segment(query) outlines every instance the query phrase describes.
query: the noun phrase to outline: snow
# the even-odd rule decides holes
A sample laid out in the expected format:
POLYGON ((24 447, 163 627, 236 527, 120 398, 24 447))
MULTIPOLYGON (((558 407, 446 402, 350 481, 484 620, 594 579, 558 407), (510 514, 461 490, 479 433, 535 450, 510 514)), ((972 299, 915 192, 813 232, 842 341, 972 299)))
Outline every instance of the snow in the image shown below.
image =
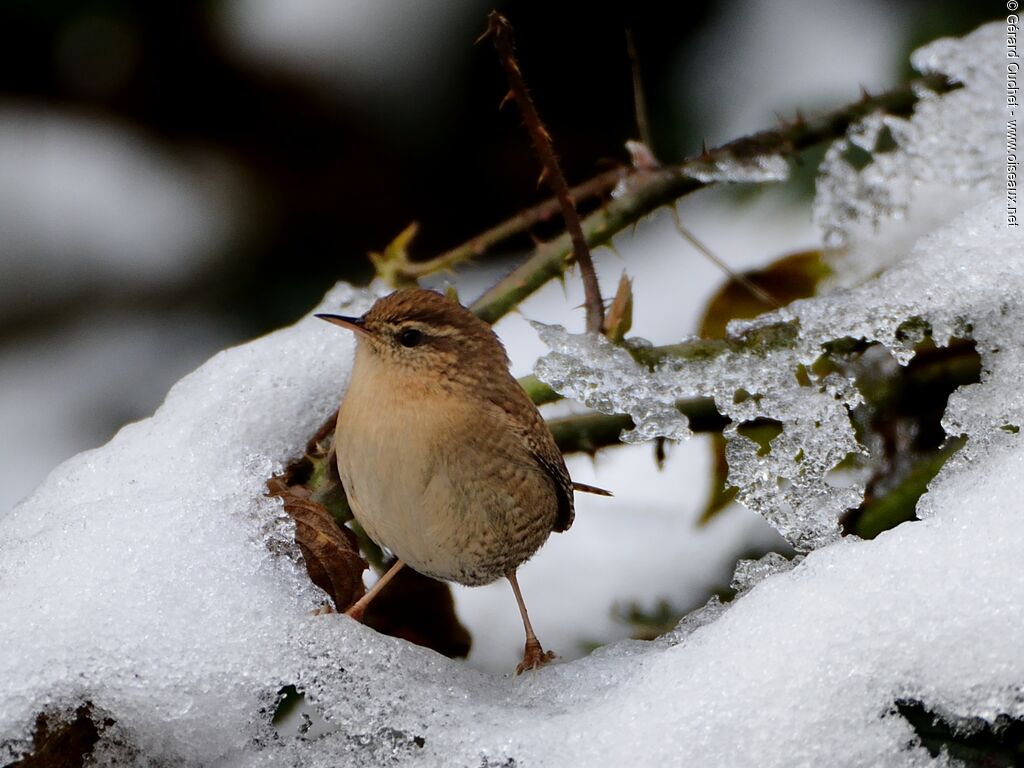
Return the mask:
POLYGON ((1024 419, 1024 398, 1019 389, 1024 308, 1013 298, 1024 294, 1020 236, 1005 226, 1003 202, 998 197, 972 209, 947 226, 921 239, 911 256, 868 285, 795 304, 746 324, 732 324, 736 339, 767 333, 771 341, 692 360, 669 360, 651 371, 605 339, 569 334, 556 325, 539 328, 552 351, 538 362, 537 375, 560 392, 600 411, 631 414, 637 428, 622 437, 628 441, 686 437, 686 418, 675 409, 676 400, 698 396, 713 397, 719 410, 734 421, 725 431, 731 483, 740 488, 740 501, 765 516, 798 550, 813 550, 838 536, 838 514, 861 503, 863 485, 833 483, 832 473, 847 455, 865 450, 856 441, 848 410, 862 399, 851 381, 833 373, 818 380, 810 369, 828 342, 848 338, 880 342, 906 364, 920 335, 907 332, 910 322, 927 324, 936 343, 944 344, 952 337, 969 335, 976 341, 984 370, 983 384, 964 388, 953 395, 943 424, 948 434, 971 436, 967 451, 976 453, 991 443, 1015 438, 1004 427, 1019 427, 1024 419), (738 425, 761 417, 780 421, 784 428, 764 456, 758 444, 738 433, 738 425), (812 384, 805 387, 794 373, 804 365, 812 384))
MULTIPOLYGON (((1023 424, 1024 262, 1019 236, 1005 228, 1003 202, 986 188, 989 176, 960 176, 972 204, 923 236, 879 276, 732 328, 733 339, 784 334, 786 343, 665 366, 651 373, 614 351, 551 327, 542 332, 554 350, 541 369, 564 389, 609 407, 634 407, 640 434, 685 434, 685 423, 667 411, 677 397, 706 393, 738 421, 768 414, 785 425, 768 456, 757 456, 737 433, 730 440, 731 479, 741 485, 743 497, 807 554, 788 570, 776 557, 743 567, 736 577, 743 594, 728 607, 713 602, 655 643, 624 641, 517 678, 483 672, 399 640, 383 637, 341 615, 310 616, 321 596, 306 578, 280 503, 264 495, 266 478, 299 452, 334 405, 351 365, 351 340, 310 317, 265 338, 220 353, 176 385, 153 417, 125 427, 108 444, 60 465, 35 493, 0 519, 0 680, 0 762, 25 751, 37 713, 73 709, 83 700, 116 722, 103 731, 96 764, 557 766, 626 764, 923 766, 947 763, 929 756, 893 703, 908 696, 957 717, 1024 716, 1024 660, 1018 648, 1024 626, 1023 521, 1018 500, 1024 455, 1020 434, 1002 427, 1023 424), (800 387, 793 367, 815 361, 826 341, 847 336, 879 341, 905 362, 913 352, 906 334, 924 322, 939 344, 953 334, 975 338, 983 367, 982 381, 954 392, 943 424, 950 434, 967 434, 968 444, 940 473, 919 505, 922 518, 867 541, 834 538, 835 510, 856 501, 860 488, 829 485, 828 473, 853 440, 845 408, 859 397, 849 380, 825 378, 800 387), (310 737, 275 731, 270 721, 277 690, 295 683, 324 721, 310 737), (733 403, 737 387, 760 396, 733 403), (775 474, 791 478, 791 486, 778 489, 775 474)), ((992 48, 992 28, 930 50, 956 73, 992 48)), ((970 140, 985 141, 991 132, 963 101, 942 97, 933 106, 970 140)), ((359 313, 374 297, 340 284, 315 311, 359 313)), ((909 165, 895 164, 893 174, 915 173, 909 165)))
POLYGON ((686 170, 687 174, 703 182, 760 183, 787 180, 789 173, 788 163, 783 156, 766 154, 747 158, 727 157, 705 163, 699 162, 688 163, 686 170))
POLYGON ((232 334, 222 324, 195 312, 151 312, 140 309, 133 312, 95 311, 77 321, 71 329, 43 330, 18 343, 3 345, 0 353, 0 433, 10 442, 0 469, 0 510, 6 511, 33 490, 54 466, 78 452, 105 442, 120 424, 152 412, 174 382, 225 344, 232 334), (73 386, 69 386, 68 371, 74 372, 73 386))
POLYGON ((815 219, 831 246, 850 245, 849 252, 832 261, 838 272, 837 281, 848 286, 903 258, 917 239, 970 206, 998 192, 1006 182, 996 171, 1005 162, 1004 65, 1005 30, 991 24, 976 31, 970 49, 942 39, 915 52, 911 62, 923 73, 948 73, 965 86, 938 99, 927 91, 909 120, 890 116, 872 115, 853 129, 847 138, 833 143, 822 164, 814 210, 815 219), (858 172, 845 157, 852 144, 869 153, 869 163, 858 172), (878 138, 888 136, 897 143, 896 149, 878 138))

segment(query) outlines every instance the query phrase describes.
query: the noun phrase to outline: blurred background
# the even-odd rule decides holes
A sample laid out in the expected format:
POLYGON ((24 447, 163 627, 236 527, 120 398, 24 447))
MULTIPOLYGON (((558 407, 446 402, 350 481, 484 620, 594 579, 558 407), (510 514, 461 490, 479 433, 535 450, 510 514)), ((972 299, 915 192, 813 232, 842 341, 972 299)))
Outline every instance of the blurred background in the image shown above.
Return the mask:
MULTIPOLYGON (((491 8, 503 10, 515 27, 521 64, 572 184, 626 159, 623 143, 637 137, 626 29, 633 31, 657 156, 665 163, 776 123, 778 117, 831 108, 907 79, 909 52, 931 38, 966 33, 1002 9, 958 1, 841 3, 804 0, 671 4, 643 0, 609 5, 448 0, 221 0, 143 3, 117 0, 3 0, 0 14, 0 515, 65 458, 106 441, 123 424, 153 412, 171 384, 216 351, 298 319, 339 279, 365 283, 372 275, 366 253, 382 248, 413 220, 422 224, 411 254, 425 259, 540 200, 537 166, 515 109, 497 110, 507 86, 490 44, 473 45, 491 8)), ((737 270, 765 263, 787 252, 820 244, 808 211, 817 156, 810 152, 788 185, 769 191, 719 190, 687 200, 681 209, 691 227, 737 270)), ((723 275, 681 241, 661 216, 598 257, 607 292, 624 266, 637 276, 637 333, 665 342, 691 332, 723 275)), ((691 563, 700 583, 693 601, 727 581, 735 555, 772 546, 770 534, 746 520, 720 532, 721 563, 710 576, 693 553, 707 544, 693 542, 657 555, 666 563, 691 563)), ((645 453, 642 497, 654 499, 693 497, 685 515, 670 504, 660 511, 685 539, 706 489, 694 488, 694 469, 664 482, 645 453)), ((526 236, 476 264, 457 285, 468 303, 531 245, 526 236)), ((523 307, 524 315, 547 322, 583 322, 572 280, 568 295, 556 283, 523 307)), ((518 319, 506 331, 517 374, 527 373, 541 348, 518 319)), ((464 598, 467 610, 488 621, 486 596, 464 598)), ((595 639, 613 634, 605 605, 595 639)), ((614 557, 589 539, 588 559, 614 557)), ((708 468, 691 448, 686 466, 708 468)), ((622 458, 601 458, 610 473, 622 458)))

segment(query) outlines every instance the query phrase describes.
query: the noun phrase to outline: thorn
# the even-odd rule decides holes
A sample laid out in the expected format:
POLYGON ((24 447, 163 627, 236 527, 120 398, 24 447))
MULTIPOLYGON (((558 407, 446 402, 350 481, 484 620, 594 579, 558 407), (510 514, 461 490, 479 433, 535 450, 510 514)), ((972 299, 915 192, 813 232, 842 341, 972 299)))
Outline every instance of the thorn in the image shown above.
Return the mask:
POLYGON ((807 122, 804 114, 800 108, 797 108, 795 120, 794 125, 802 127, 806 125, 807 122))
POLYGON ((862 102, 867 102, 873 99, 873 97, 863 84, 860 87, 860 94, 862 102))
MULTIPOLYGON (((652 139, 649 127, 646 104, 638 52, 635 42, 632 29, 625 30, 627 54, 630 62, 633 84, 634 110, 638 136, 641 142, 647 147, 652 147, 652 139)), ((650 155, 653 159, 653 150, 650 155)))
POLYGON ((710 152, 707 146, 706 139, 702 139, 702 146, 699 160, 706 161, 711 161, 712 157, 710 152))
POLYGON ((635 170, 642 171, 650 171, 655 170, 661 166, 659 162, 648 145, 640 141, 628 140, 625 144, 626 148, 630 155, 632 165, 635 170))
POLYGON ((494 35, 495 28, 493 19, 492 17, 497 13, 493 11, 488 16, 488 23, 485 29, 474 41, 474 45, 478 44, 490 38, 494 35))
POLYGON ((475 40, 475 44, 487 39, 495 37, 506 31, 509 23, 505 17, 496 10, 489 11, 487 19, 487 26, 484 32, 475 40))
POLYGON ((789 127, 789 122, 779 111, 773 112, 776 122, 781 129, 785 129, 789 127))
POLYGON ((499 104, 498 109, 499 111, 503 109, 506 104, 511 100, 514 99, 514 93, 510 89, 503 97, 499 104))

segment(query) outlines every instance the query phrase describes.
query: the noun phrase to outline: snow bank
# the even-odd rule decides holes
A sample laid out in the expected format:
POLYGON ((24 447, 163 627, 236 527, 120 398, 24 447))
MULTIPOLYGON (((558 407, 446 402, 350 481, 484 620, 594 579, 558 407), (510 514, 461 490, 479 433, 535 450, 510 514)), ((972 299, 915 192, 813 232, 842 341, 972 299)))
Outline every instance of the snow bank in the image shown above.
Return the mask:
MULTIPOLYGON (((264 482, 283 461, 293 456, 332 409, 348 366, 348 342, 312 319, 255 343, 221 353, 175 386, 153 418, 125 427, 104 447, 81 454, 60 466, 40 489, 0 521, 0 634, 5 640, 0 676, 5 681, 0 714, 0 732, 10 754, 36 713, 50 706, 85 699, 114 717, 144 754, 173 754, 184 760, 208 759, 242 745, 259 704, 295 675, 285 640, 318 600, 295 553, 291 530, 279 502, 266 499, 264 482)), ((324 305, 336 307, 344 300, 363 298, 346 288, 331 293, 324 305)))
MULTIPOLYGON (((909 256, 874 281, 793 307, 736 331, 782 326, 796 329, 786 349, 703 369, 707 382, 683 364, 652 374, 626 369, 614 353, 552 329, 546 336, 558 349, 546 364, 549 375, 579 369, 580 396, 611 399, 610 387, 640 390, 659 411, 653 427, 685 434, 685 423, 665 421, 664 404, 685 392, 710 391, 724 408, 771 409, 786 427, 767 465, 734 434, 729 450, 736 477, 756 506, 809 552, 795 568, 766 578, 772 567, 747 568, 745 594, 727 610, 712 605, 656 643, 624 642, 517 679, 488 675, 337 616, 308 616, 319 595, 306 579, 279 503, 263 496, 265 479, 295 454, 333 407, 349 366, 352 342, 309 318, 259 341, 221 353, 176 386, 153 418, 124 428, 109 444, 61 465, 35 494, 0 520, 0 681, 0 762, 27 750, 35 716, 91 702, 96 714, 113 718, 98 744, 98 764, 555 766, 644 764, 763 765, 923 765, 933 762, 893 703, 909 696, 937 712, 992 720, 997 714, 1024 715, 1024 659, 1018 651, 1024 624, 1024 521, 1018 500, 1024 457, 1020 434, 1002 427, 1022 425, 1024 259, 1020 239, 1003 228, 1000 201, 989 199, 920 241, 909 256), (817 483, 851 440, 844 407, 858 396, 848 381, 823 380, 801 387, 782 378, 784 367, 818 356, 822 342, 844 335, 876 339, 906 360, 922 319, 939 339, 968 332, 977 341, 984 367, 982 382, 955 393, 945 421, 947 431, 969 435, 968 448, 940 474, 920 505, 924 521, 901 526, 871 541, 833 540, 829 522, 857 493, 817 483), (325 720, 314 736, 278 734, 269 722, 277 690, 295 683, 325 720), (795 497, 765 491, 763 474, 789 471, 795 497), (765 397, 726 404, 724 394, 740 386, 765 397)), ((950 49, 972 60, 989 57, 998 33, 986 28, 950 49)), ((358 313, 373 297, 341 286, 318 309, 358 313)), ((964 118, 964 140, 987 141, 992 131, 964 118)))

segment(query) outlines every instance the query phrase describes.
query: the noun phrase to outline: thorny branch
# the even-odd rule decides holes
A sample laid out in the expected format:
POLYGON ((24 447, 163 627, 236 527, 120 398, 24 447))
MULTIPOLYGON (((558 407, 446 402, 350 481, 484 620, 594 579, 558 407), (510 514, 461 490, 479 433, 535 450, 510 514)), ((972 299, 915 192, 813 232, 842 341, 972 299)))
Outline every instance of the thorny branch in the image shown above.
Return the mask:
MULTIPOLYGON (((421 261, 404 261, 391 265, 393 272, 393 282, 404 284, 437 272, 452 269, 462 263, 483 255, 495 246, 529 230, 538 224, 548 221, 561 210, 560 200, 553 197, 520 212, 457 246, 429 259, 421 261)), ((570 197, 577 202, 605 195, 630 173, 626 166, 620 166, 601 173, 570 189, 570 197)))
MULTIPOLYGON (((962 87, 939 75, 928 75, 911 81, 890 91, 874 96, 865 94, 860 100, 815 117, 799 117, 791 123, 730 142, 674 165, 652 170, 635 171, 625 178, 625 193, 583 219, 581 223, 584 235, 591 248, 607 243, 616 234, 658 208, 714 183, 697 180, 692 174, 726 160, 747 160, 773 154, 791 155, 808 148, 843 136, 853 123, 877 111, 896 116, 908 116, 924 90, 941 94, 962 87)), ((471 308, 477 315, 491 323, 495 322, 547 282, 564 274, 573 247, 569 236, 565 234, 538 246, 531 257, 477 300, 471 308)))
POLYGON ((578 213, 553 148, 550 135, 541 121, 523 78, 514 54, 514 39, 512 27, 506 18, 493 10, 488 17, 488 28, 485 35, 492 38, 508 80, 511 96, 516 100, 533 143, 542 165, 542 177, 547 183, 559 201, 571 242, 573 259, 579 264, 584 290, 588 333, 600 333, 603 327, 604 311, 599 285, 587 242, 582 230, 578 213))
MULTIPOLYGON (((623 216, 609 218, 602 209, 583 220, 584 234, 592 248, 605 242, 614 234, 637 221, 655 208, 709 185, 692 178, 687 174, 721 160, 777 151, 796 152, 842 136, 852 122, 878 109, 897 116, 909 114, 922 88, 943 94, 960 86, 938 76, 928 76, 911 81, 893 90, 877 96, 866 96, 859 101, 810 120, 801 117, 789 125, 734 141, 658 171, 659 177, 648 181, 658 199, 637 214, 627 210, 623 216), (677 186, 665 189, 665 177, 678 176, 677 186), (761 152, 743 155, 758 146, 761 152)), ((558 198, 550 198, 524 210, 447 251, 424 261, 404 261, 390 266, 399 282, 412 281, 443 270, 449 270, 476 257, 550 219, 561 209, 558 198)), ((571 249, 571 241, 564 236, 537 246, 533 256, 511 275, 486 293, 472 306, 479 316, 494 322, 549 280, 563 275, 571 249)), ((649 194, 643 179, 651 174, 650 169, 640 170, 620 166, 594 176, 571 189, 570 194, 575 201, 604 196, 622 182, 627 182, 622 204, 628 208, 633 197, 646 199, 649 194)))
POLYGON ((653 144, 647 116, 646 103, 638 55, 632 30, 626 29, 626 45, 631 67, 633 87, 635 117, 637 125, 638 139, 653 153, 653 144))

